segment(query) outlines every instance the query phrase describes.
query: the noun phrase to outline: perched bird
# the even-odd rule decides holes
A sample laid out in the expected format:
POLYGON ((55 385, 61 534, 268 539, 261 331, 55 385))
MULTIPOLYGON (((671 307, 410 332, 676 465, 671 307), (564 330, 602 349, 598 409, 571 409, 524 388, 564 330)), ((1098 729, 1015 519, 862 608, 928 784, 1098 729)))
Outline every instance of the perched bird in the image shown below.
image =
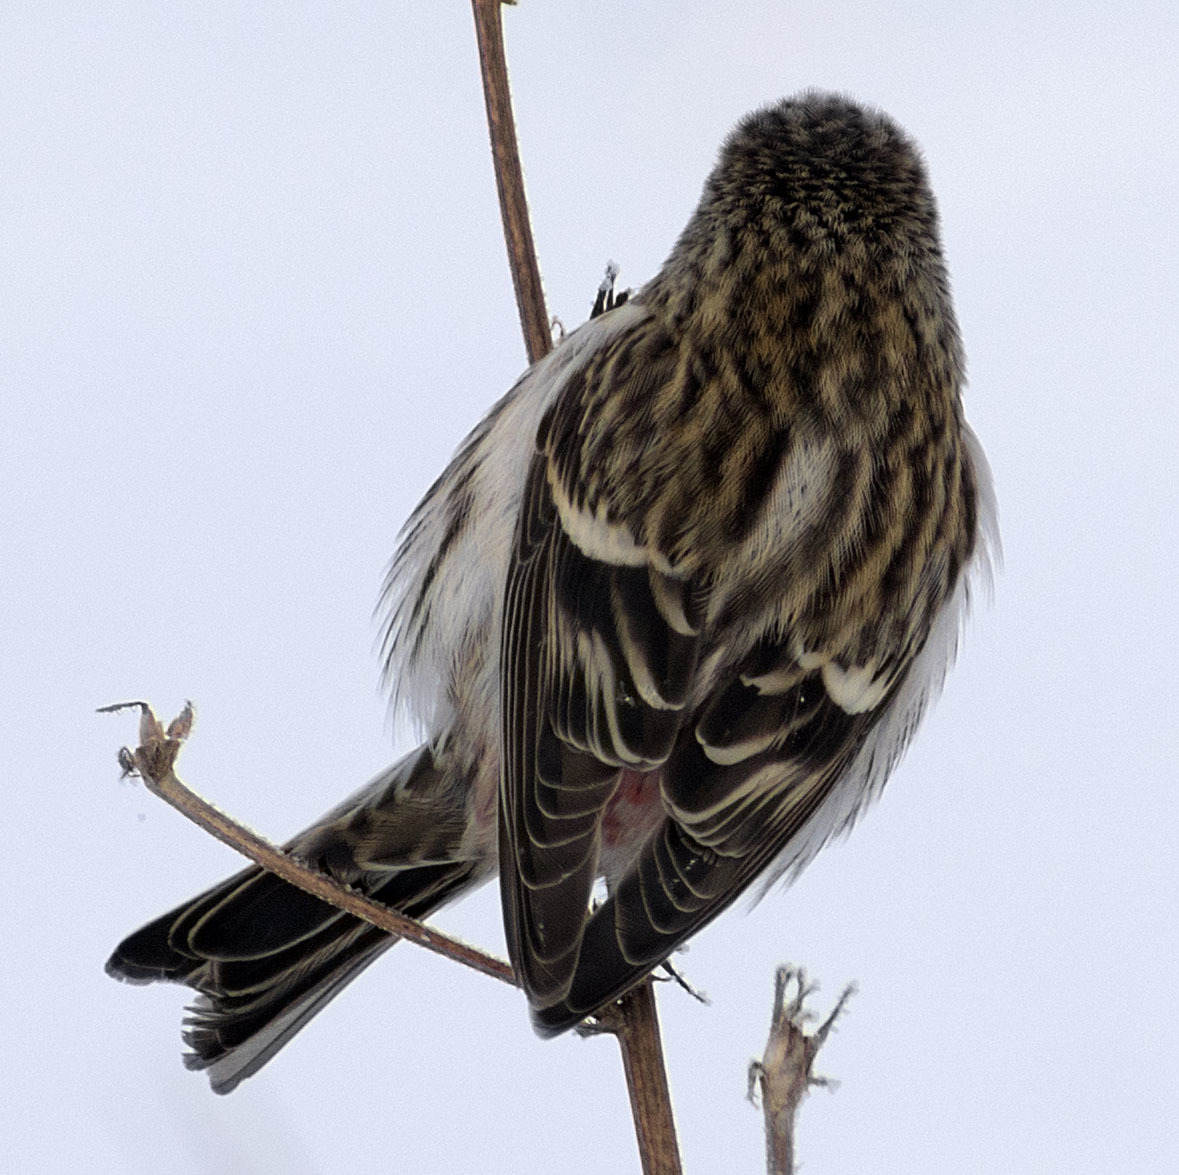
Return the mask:
MULTIPOLYGON (((415 918, 499 873, 509 952, 542 1034, 563 1032, 613 1001, 752 886, 792 877, 878 794, 953 659, 971 582, 986 574, 997 538, 986 463, 962 413, 963 358, 931 192, 917 148, 888 117, 839 96, 811 92, 752 113, 728 137, 696 210, 657 277, 631 297, 595 316, 528 371, 473 431, 407 523, 385 587, 387 672, 396 700, 422 724, 428 740, 292 841, 290 851, 415 918)), ((186 1025, 187 1061, 224 1093, 258 1070, 304 1023, 395 940, 252 867, 144 927, 117 947, 107 970, 130 982, 181 981, 200 993, 186 1025)))

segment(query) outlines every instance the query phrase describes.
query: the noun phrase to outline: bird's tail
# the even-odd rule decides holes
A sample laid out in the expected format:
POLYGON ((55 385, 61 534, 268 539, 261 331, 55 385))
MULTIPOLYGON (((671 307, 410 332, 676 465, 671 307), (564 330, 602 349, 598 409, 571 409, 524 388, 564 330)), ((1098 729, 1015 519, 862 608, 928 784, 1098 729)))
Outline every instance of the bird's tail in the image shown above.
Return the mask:
MULTIPOLYGON (((133 984, 167 981, 189 985, 199 993, 185 1022, 186 1066, 207 1070, 214 1092, 227 1093, 262 1067, 342 989, 397 939, 253 866, 135 931, 118 946, 105 967, 110 975, 133 984)), ((407 916, 421 918, 490 875, 485 860, 459 854, 468 798, 462 782, 437 764, 430 748, 425 746, 395 765, 288 845, 289 850, 407 916)))

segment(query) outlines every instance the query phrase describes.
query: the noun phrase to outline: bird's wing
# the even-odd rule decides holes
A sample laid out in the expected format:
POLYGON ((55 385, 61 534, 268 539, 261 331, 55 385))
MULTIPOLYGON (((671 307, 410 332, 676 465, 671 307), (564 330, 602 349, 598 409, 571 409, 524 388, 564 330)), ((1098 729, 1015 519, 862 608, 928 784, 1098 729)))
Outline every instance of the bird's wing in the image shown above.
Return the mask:
MULTIPOLYGON (((854 553, 864 538, 834 489, 852 464, 871 485, 874 454, 862 449, 828 461, 817 446, 759 422, 752 407, 742 415, 739 442, 725 444, 711 484, 706 462, 680 478, 661 429, 677 427, 669 405, 706 404, 708 371, 695 376, 648 318, 588 353, 541 424, 519 515, 507 578, 500 661, 503 746, 500 816, 500 876, 510 951, 542 1032, 566 1029, 621 993, 770 869, 799 863, 854 814, 887 774, 920 714, 928 689, 906 681, 934 618, 955 605, 938 598, 895 642, 881 636, 880 616, 868 615, 862 632, 841 599, 840 576, 825 564, 800 570, 798 550, 811 550, 814 536, 852 527, 832 548, 854 553), (587 908, 599 869, 603 819, 624 769, 658 774, 664 816, 596 912, 587 908), (742 539, 726 550, 708 514, 748 500, 757 488, 742 539), (793 625, 781 600, 799 596, 826 636, 808 646, 805 624, 793 625), (838 635, 823 627, 838 612, 838 635), (711 543, 709 560, 692 562, 711 543)), ((690 422, 694 451, 707 453, 712 430, 690 422)))
MULTIPOLYGON (((551 414, 542 425, 524 492, 507 580, 501 655, 503 754, 501 769, 500 857, 505 916, 512 959, 534 1006, 545 1007, 563 999, 576 966, 592 888, 598 873, 602 817, 623 769, 648 770, 662 764, 674 747, 693 678, 699 637, 685 579, 657 565, 623 520, 612 521, 608 490, 598 497, 599 515, 590 490, 576 477, 562 481, 562 448, 551 414)), ((576 417, 589 429, 596 394, 611 378, 609 356, 591 352, 554 407, 555 413, 576 417)), ((607 346, 626 352, 636 340, 622 334, 607 346)), ((662 374, 644 361, 645 379, 658 381, 662 374)), ((650 321, 638 319, 641 335, 650 321)))

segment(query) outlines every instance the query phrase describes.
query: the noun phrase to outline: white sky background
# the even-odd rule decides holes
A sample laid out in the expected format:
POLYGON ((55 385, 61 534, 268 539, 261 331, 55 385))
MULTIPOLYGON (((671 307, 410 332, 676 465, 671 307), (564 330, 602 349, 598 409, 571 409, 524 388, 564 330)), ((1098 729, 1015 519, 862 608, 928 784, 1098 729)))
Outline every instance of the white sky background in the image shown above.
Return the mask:
MULTIPOLYGON (((525 365, 500 233, 467 0, 404 3, 62 4, 6 4, 0 41, 4 189, 0 201, 1 740, 7 755, 1 1021, 7 1076, 0 1102, 1 1166, 18 1172, 636 1171, 639 1167, 614 1043, 534 1037, 521 995, 404 946, 371 969, 259 1076, 225 1099, 179 1065, 182 988, 118 986, 101 971, 121 935, 238 866, 236 857, 117 774, 114 754, 136 722, 92 713, 102 703, 147 696, 169 717, 190 696, 200 711, 181 774, 218 803, 278 839, 304 825, 392 758, 370 614, 399 525, 468 429, 525 365)), ((813 1094, 801 1113, 800 1146, 807 1173, 1171 1172, 1179 1165, 1177 959, 1179 456, 1176 193, 1179 188, 1179 28, 1172 0, 1154 4, 525 2, 505 18, 535 231, 551 309, 573 327, 584 317, 608 257, 635 287, 655 272, 689 214, 723 135, 747 109, 811 85, 844 89, 893 113, 923 144, 935 183, 970 365, 968 411, 995 469, 1007 561, 993 610, 979 612, 945 696, 871 816, 788 891, 699 935, 680 964, 713 1005, 660 991, 670 1071, 688 1172, 761 1171, 761 1120, 744 1100, 746 1062, 764 1046, 775 963, 802 962, 823 982, 821 1009, 854 977, 862 988, 819 1063, 842 1088, 813 1094)), ((502 951, 495 888, 440 916, 443 926, 502 951)))

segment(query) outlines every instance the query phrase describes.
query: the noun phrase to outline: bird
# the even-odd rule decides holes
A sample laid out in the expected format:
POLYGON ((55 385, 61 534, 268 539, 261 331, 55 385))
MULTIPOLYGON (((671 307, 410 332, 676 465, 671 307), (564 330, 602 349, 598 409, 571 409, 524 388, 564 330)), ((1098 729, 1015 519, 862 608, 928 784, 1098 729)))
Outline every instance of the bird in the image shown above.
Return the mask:
MULTIPOLYGON (((887 114, 843 95, 812 90, 754 110, 727 136, 695 210, 657 275, 628 297, 600 299, 592 316, 528 369, 473 430, 405 524, 381 594, 384 669, 395 708, 420 724, 423 743, 286 844, 292 855, 416 919, 497 876, 509 955, 540 1035, 557 1035, 601 1013, 739 898, 788 882, 877 798, 954 659, 971 598, 990 581, 998 554, 997 511, 985 456, 963 413, 965 364, 931 186, 918 146, 887 114)), ((106 969, 122 981, 184 983, 198 993, 184 1028, 186 1060, 224 1094, 257 1071, 395 939, 252 866, 148 924, 118 945, 106 969)))

